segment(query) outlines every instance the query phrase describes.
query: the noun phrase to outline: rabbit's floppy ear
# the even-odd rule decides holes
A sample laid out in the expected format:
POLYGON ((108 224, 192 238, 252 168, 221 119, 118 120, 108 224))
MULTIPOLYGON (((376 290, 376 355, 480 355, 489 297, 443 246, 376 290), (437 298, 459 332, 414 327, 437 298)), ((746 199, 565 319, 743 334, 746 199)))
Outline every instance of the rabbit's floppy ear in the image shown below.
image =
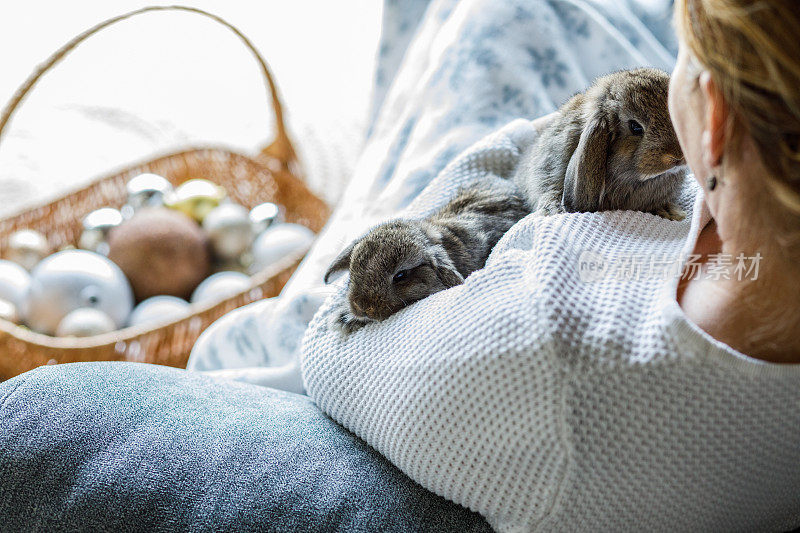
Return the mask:
POLYGON ((565 211, 570 212, 589 212, 599 210, 605 186, 607 171, 607 157, 610 150, 613 134, 610 122, 607 116, 597 113, 589 119, 581 134, 576 150, 571 157, 566 171, 562 201, 565 211))
POLYGON ((442 236, 439 230, 429 225, 424 228, 427 237, 430 241, 427 251, 432 266, 438 279, 446 289, 462 284, 464 279, 441 243, 442 236))
POLYGON ((323 279, 325 283, 328 283, 331 275, 337 272, 347 270, 349 269, 351 255, 354 248, 358 241, 354 241, 342 251, 332 263, 324 275, 323 279))
POLYGON ((450 288, 462 284, 464 280, 463 276, 459 273, 454 264, 446 254, 437 254, 434 258, 433 265, 436 275, 445 288, 450 288))

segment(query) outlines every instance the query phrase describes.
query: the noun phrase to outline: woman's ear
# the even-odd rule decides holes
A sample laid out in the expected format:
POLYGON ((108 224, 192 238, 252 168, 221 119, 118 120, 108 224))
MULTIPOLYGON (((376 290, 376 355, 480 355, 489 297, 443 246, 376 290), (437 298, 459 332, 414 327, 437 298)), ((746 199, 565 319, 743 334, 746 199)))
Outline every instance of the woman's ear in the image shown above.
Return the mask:
POLYGON ((699 84, 705 100, 704 128, 702 138, 704 163, 710 170, 720 165, 724 151, 727 138, 727 130, 729 114, 727 104, 721 92, 708 71, 703 71, 699 77, 699 84))

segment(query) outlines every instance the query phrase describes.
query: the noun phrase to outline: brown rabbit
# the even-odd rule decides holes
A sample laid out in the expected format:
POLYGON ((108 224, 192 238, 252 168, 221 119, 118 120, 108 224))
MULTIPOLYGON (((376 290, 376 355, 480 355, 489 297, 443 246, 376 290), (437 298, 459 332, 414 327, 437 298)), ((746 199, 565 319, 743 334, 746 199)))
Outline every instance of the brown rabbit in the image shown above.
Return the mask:
POLYGON ((465 189, 432 216, 421 220, 395 220, 379 225, 347 247, 332 263, 324 277, 326 283, 332 274, 339 271, 350 271, 347 300, 334 316, 333 326, 349 333, 368 323, 383 320, 405 307, 430 295, 462 283, 469 274, 483 267, 492 249, 505 232, 531 211, 514 186, 509 183, 506 190, 477 186, 465 189))
POLYGON ((669 75, 657 69, 641 68, 611 73, 598 79, 583 93, 577 94, 561 107, 559 114, 543 131, 523 156, 513 179, 524 193, 534 212, 545 215, 565 212, 589 212, 620 209, 645 211, 673 220, 684 219, 685 213, 675 204, 676 194, 685 175, 685 161, 669 116, 667 102, 669 75))

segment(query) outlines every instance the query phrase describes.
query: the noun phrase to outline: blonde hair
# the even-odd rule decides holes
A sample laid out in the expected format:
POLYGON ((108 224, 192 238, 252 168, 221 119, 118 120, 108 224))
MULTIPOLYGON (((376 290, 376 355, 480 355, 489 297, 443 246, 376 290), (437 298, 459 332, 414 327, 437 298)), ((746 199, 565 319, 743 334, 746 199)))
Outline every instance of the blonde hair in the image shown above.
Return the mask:
POLYGON ((784 216, 800 217, 800 6, 796 0, 678 0, 676 4, 676 24, 684 42, 693 56, 711 75, 730 108, 732 119, 735 123, 734 134, 746 131, 752 139, 770 176, 765 177, 767 187, 782 208, 784 216))

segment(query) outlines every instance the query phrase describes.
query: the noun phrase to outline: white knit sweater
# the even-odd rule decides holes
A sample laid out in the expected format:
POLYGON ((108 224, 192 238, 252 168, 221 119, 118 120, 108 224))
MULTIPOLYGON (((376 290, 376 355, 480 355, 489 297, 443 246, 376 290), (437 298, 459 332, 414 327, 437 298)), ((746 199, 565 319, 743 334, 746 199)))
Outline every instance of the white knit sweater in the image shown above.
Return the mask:
MULTIPOLYGON (((666 530, 787 530, 800 525, 800 365, 776 365, 752 359, 713 339, 688 320, 675 300, 677 276, 663 278, 647 272, 596 275, 591 262, 679 265, 709 217, 699 189, 688 179, 681 202, 689 214, 685 221, 673 222, 640 211, 526 217, 498 243, 485 268, 471 275, 464 284, 420 301, 386 320, 345 337, 327 327, 332 304, 344 297, 344 281, 313 320, 304 342, 302 365, 306 390, 326 413, 369 443, 417 482, 434 492, 483 514, 497 531, 666 530)), ((528 122, 518 121, 463 154, 441 174, 411 211, 422 216, 451 196, 457 187, 481 180, 508 179, 519 156, 534 135, 528 122)))

